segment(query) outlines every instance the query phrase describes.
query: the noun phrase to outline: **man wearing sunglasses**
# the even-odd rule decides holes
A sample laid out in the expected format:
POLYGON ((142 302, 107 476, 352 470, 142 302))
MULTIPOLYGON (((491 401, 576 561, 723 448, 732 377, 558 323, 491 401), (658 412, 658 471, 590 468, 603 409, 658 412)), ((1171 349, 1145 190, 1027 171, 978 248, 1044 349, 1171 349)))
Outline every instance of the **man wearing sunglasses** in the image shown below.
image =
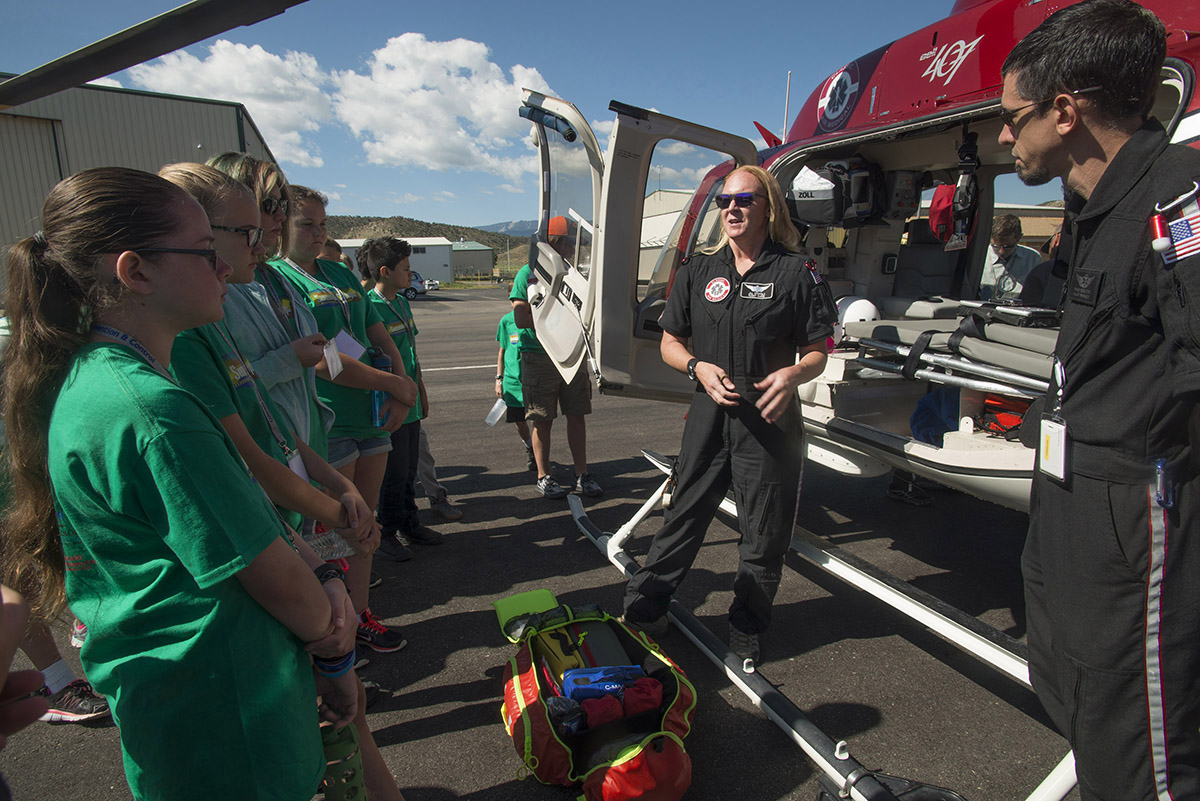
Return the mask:
POLYGON ((1200 391, 1200 256, 1178 256, 1188 235, 1179 226, 1175 244, 1162 254, 1152 249, 1151 217, 1182 197, 1166 215, 1168 224, 1196 209, 1191 193, 1200 179, 1200 152, 1171 144, 1161 124, 1150 116, 1167 45, 1164 27, 1154 15, 1128 0, 1087 0, 1054 13, 1015 47, 1003 65, 1001 145, 1012 149, 1017 174, 1028 185, 1062 178, 1068 207, 1062 241, 1069 265, 1054 374, 1040 423, 1030 525, 1023 557, 1030 675, 1041 702, 1074 751, 1081 799, 1131 800, 1200 798, 1200 535, 1197 518, 1200 488, 1189 427, 1200 391))
POLYGON ((1019 218, 1009 213, 994 217, 989 249, 980 280, 979 296, 981 300, 998 300, 1018 298, 1029 275, 1041 260, 1037 251, 1021 244, 1022 228, 1019 218))

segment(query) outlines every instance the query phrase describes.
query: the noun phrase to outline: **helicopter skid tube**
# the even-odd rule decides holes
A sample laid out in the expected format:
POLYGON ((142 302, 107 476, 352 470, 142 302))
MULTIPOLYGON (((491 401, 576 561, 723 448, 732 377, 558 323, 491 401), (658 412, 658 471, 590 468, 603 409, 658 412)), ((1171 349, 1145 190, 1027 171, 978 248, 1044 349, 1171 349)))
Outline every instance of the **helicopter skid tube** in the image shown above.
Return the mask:
MULTIPOLYGON (((792 541, 792 551, 846 583, 878 599, 1023 685, 1030 686, 1024 644, 826 541, 798 526, 792 541)), ((685 608, 672 599, 668 614, 673 623, 712 661, 723 669, 729 679, 797 744, 824 773, 844 788, 847 781, 854 783, 846 797, 892 799, 892 794, 875 780, 845 752, 845 742, 835 744, 761 675, 742 673, 736 656, 685 608)), ((567 498, 577 527, 628 577, 638 568, 635 560, 623 551, 623 545, 638 524, 647 517, 667 489, 666 480, 615 536, 600 531, 588 518, 577 496, 567 498)), ((1073 753, 1069 752, 1025 801, 1062 801, 1076 785, 1073 753)), ((651 451, 643 450, 643 456, 664 473, 671 473, 671 460, 651 451)), ((724 498, 719 510, 736 518, 736 505, 731 497, 724 498)))
MULTIPOLYGON (((725 672, 727 678, 795 742, 821 771, 846 791, 844 797, 864 801, 897 801, 896 797, 874 778, 871 773, 848 754, 845 741, 836 743, 819 729, 782 693, 759 674, 742 672, 740 659, 677 601, 672 600, 668 613, 670 620, 700 651, 725 672)), ((573 494, 567 498, 572 515, 579 530, 627 576, 631 576, 638 566, 635 560, 619 548, 610 549, 609 542, 613 536, 600 531, 588 518, 578 497, 573 494)))

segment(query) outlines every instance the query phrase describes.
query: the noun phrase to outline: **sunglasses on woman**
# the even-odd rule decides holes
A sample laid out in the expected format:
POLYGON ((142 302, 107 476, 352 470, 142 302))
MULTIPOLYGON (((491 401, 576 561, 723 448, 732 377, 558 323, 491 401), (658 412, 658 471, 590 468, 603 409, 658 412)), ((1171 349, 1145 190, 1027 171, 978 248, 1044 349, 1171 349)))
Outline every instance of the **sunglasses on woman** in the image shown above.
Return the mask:
POLYGON ((286 215, 289 207, 289 202, 285 199, 278 199, 268 196, 262 200, 260 206, 263 213, 268 215, 272 215, 278 210, 286 215))
POLYGON ((729 208, 731 201, 737 208, 747 208, 754 204, 756 198, 766 197, 758 193, 739 193, 735 194, 722 194, 716 195, 714 199, 718 208, 723 210, 729 208))

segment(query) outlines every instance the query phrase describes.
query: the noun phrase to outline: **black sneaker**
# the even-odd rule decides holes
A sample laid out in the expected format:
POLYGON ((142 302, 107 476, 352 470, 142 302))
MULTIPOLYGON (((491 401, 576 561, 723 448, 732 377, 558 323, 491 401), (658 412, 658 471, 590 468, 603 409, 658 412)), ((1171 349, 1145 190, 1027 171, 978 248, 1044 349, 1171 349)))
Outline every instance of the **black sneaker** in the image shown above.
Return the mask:
POLYGON ((87 679, 77 679, 67 685, 59 691, 48 697, 49 709, 39 719, 48 722, 81 722, 110 715, 109 705, 106 699, 96 694, 87 679))
POLYGON ((377 553, 380 557, 391 561, 402 562, 410 560, 413 556, 413 552, 399 537, 397 532, 387 532, 382 535, 380 544, 377 553))
POLYGON ((536 487, 543 497, 551 499, 560 499, 565 497, 570 493, 567 489, 558 484, 556 480, 551 476, 547 475, 539 478, 536 483, 536 487))
POLYGON ((365 607, 361 615, 362 622, 359 623, 356 638, 358 644, 368 647, 380 653, 389 653, 401 650, 408 642, 398 629, 386 627, 369 609, 365 607))
POLYGON ((603 491, 597 483, 590 475, 591 474, 586 472, 577 476, 572 490, 587 497, 599 497, 603 495, 603 491))
POLYGON ((729 630, 729 649, 742 660, 742 670, 746 673, 753 673, 761 658, 759 635, 743 632, 731 624, 729 630))
POLYGON ((426 546, 440 545, 443 541, 443 536, 439 533, 425 526, 421 526, 411 532, 404 532, 401 536, 411 544, 426 546))

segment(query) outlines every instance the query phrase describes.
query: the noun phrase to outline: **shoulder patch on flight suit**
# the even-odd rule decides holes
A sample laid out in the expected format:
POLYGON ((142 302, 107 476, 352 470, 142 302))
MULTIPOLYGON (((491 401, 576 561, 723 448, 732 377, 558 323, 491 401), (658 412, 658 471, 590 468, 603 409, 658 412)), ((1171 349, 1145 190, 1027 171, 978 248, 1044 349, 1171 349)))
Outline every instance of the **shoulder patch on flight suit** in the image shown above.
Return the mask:
POLYGON ((729 294, 731 287, 730 281, 724 277, 718 277, 712 279, 706 286, 704 293, 706 299, 711 302, 719 302, 725 299, 729 294))
POLYGON ((1078 269, 1073 273, 1069 294, 1070 300, 1084 305, 1095 306, 1099 296, 1103 273, 1099 271, 1078 269))
POLYGON ((743 282, 740 287, 740 298, 765 300, 773 298, 774 283, 755 283, 743 282))

